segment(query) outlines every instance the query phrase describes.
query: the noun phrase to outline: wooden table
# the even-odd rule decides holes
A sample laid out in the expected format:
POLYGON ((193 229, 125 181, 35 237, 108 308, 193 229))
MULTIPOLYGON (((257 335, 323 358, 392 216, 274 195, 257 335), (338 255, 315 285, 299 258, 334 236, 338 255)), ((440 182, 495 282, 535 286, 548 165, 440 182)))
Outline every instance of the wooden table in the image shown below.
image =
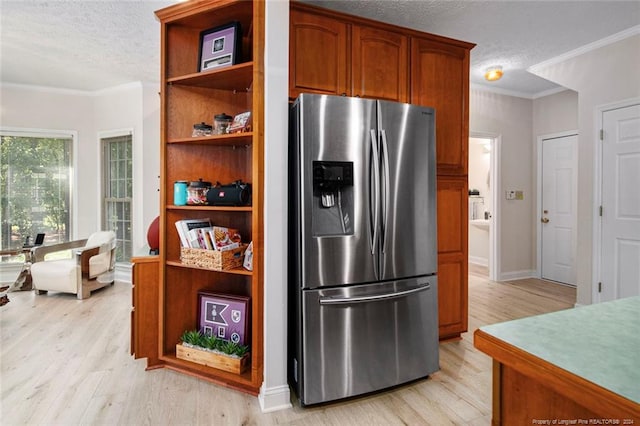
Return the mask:
POLYGON ((611 301, 482 327, 474 332, 474 346, 493 358, 493 425, 533 425, 538 424, 563 425, 640 425, 640 296, 611 301))

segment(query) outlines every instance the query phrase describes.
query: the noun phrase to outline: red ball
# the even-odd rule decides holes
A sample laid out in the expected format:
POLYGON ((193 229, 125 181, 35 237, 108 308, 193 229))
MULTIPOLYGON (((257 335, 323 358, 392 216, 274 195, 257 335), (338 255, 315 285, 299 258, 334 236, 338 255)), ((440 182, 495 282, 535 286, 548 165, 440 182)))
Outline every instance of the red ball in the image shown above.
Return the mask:
POLYGON ((148 229, 147 235, 147 239, 149 246, 151 250, 159 249, 159 216, 153 220, 148 229))

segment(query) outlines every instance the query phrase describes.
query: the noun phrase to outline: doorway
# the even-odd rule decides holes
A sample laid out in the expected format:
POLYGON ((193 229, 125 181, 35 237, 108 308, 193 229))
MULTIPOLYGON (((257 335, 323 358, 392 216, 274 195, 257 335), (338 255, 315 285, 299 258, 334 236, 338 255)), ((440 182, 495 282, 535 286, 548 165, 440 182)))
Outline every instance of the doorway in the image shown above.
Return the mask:
POLYGON ((601 131, 599 149, 596 155, 600 167, 596 179, 596 186, 599 197, 596 201, 598 209, 595 219, 596 232, 594 236, 594 250, 596 254, 594 264, 596 269, 595 278, 594 301, 599 302, 640 295, 640 193, 637 188, 640 183, 640 100, 635 100, 623 104, 606 107, 598 110, 601 131))
POLYGON ((577 132, 573 131, 538 137, 538 210, 537 214, 538 244, 538 276, 544 279, 574 286, 577 282, 576 255, 577 249, 577 132))
POLYGON ((499 207, 496 190, 499 186, 498 178, 499 136, 470 132, 468 177, 469 181, 469 204, 468 245, 470 269, 487 275, 489 279, 495 281, 499 279, 498 255, 499 251, 497 218, 499 217, 499 207))

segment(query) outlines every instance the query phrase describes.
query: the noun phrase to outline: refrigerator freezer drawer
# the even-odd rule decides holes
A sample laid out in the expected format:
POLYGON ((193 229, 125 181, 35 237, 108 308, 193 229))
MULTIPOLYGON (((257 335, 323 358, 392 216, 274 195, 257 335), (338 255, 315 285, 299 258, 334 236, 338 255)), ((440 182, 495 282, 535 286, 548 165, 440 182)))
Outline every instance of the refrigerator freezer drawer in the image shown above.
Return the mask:
POLYGON ((427 376, 439 368, 437 325, 437 276, 419 278, 339 288, 303 291, 303 326, 301 374, 299 386, 299 396, 303 405, 314 404, 371 392, 427 376))

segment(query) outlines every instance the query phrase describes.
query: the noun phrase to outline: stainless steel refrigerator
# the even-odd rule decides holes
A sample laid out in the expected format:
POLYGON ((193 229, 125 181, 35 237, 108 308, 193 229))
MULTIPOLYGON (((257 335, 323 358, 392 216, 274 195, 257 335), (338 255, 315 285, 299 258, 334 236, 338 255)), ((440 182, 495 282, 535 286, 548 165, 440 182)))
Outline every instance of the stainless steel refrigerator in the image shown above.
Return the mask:
POLYGON ((434 109, 386 101, 302 93, 292 106, 290 119, 289 234, 289 380, 303 405, 320 403, 375 391, 428 376, 439 368, 437 294, 435 123, 434 109))

